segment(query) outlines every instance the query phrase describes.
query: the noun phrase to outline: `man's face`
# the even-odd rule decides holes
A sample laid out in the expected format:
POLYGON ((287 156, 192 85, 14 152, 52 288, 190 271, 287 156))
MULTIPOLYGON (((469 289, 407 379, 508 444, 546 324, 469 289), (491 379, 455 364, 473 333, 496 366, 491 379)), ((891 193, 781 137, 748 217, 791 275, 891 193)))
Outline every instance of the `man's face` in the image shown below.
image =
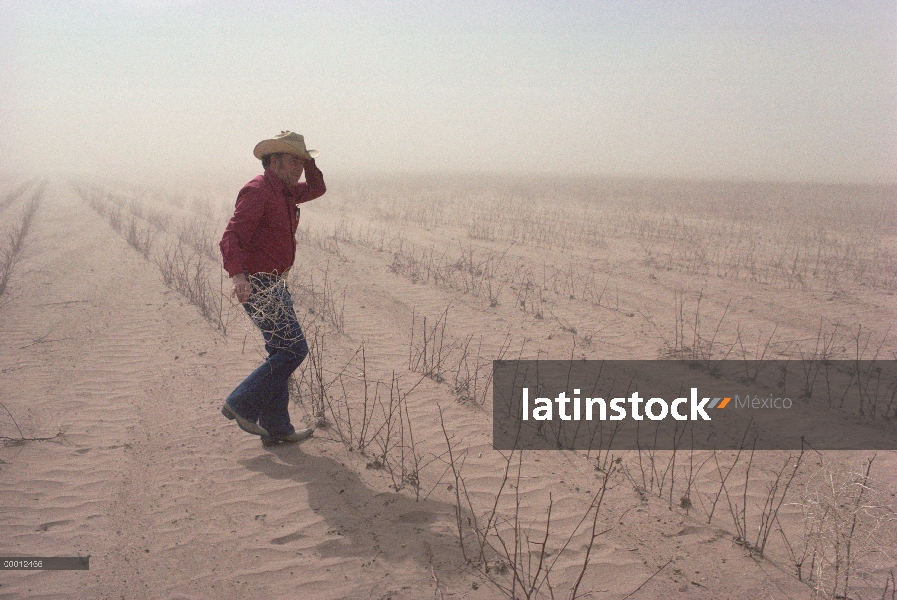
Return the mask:
POLYGON ((272 158, 270 165, 272 171, 287 185, 296 185, 302 175, 304 167, 304 163, 303 159, 296 155, 290 154, 281 154, 272 158))

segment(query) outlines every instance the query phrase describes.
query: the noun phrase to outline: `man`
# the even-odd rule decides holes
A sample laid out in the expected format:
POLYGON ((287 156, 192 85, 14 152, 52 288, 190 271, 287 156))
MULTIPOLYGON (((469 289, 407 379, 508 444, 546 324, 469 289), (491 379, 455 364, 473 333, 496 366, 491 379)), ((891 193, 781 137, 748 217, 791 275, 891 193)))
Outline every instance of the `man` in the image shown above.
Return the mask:
POLYGON ((303 135, 287 131, 256 144, 253 154, 263 162, 264 174, 253 179, 238 194, 235 211, 226 228, 220 243, 224 267, 233 280, 233 293, 263 334, 268 357, 229 395, 221 412, 249 433, 261 436, 264 446, 298 442, 311 436, 314 429, 295 430, 289 418, 289 377, 307 356, 308 347, 295 313, 285 278, 294 261, 299 213, 298 205, 321 196, 326 190, 322 174, 315 164, 316 151, 306 149, 303 135), (307 182, 298 183, 304 169, 307 182))

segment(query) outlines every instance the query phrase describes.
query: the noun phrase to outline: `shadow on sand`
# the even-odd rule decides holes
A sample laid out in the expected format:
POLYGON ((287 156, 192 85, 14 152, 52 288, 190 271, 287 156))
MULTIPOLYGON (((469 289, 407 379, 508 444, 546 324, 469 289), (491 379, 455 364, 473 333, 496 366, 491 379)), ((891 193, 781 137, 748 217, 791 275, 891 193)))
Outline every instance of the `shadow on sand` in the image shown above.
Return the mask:
MULTIPOLYGON (((304 453, 299 445, 283 445, 267 449, 269 453, 241 462, 249 469, 279 480, 290 480, 306 487, 309 504, 313 511, 325 519, 329 535, 338 537, 322 541, 316 548, 322 557, 356 557, 368 560, 379 555, 392 564, 411 559, 427 570, 430 563, 428 548, 443 561, 459 564, 463 562, 455 533, 454 506, 448 503, 430 500, 415 501, 413 497, 398 492, 376 492, 365 485, 354 470, 329 457, 315 456, 304 453)), ((277 538, 272 543, 288 543, 291 539, 277 538)))

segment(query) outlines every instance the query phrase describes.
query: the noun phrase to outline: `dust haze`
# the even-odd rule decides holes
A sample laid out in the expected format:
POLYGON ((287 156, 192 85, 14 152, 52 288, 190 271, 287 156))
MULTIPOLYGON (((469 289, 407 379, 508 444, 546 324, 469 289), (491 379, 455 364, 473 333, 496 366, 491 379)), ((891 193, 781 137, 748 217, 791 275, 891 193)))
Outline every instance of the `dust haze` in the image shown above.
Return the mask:
POLYGON ((3 1, 0 29, 0 171, 14 175, 58 173, 150 180, 205 177, 241 181, 259 171, 250 151, 257 141, 284 129, 302 132, 330 175, 413 172, 581 175, 855 183, 895 183, 897 174, 897 9, 892 2, 635 3, 463 2, 417 4, 398 2, 221 3, 152 1, 33 3, 3 1))

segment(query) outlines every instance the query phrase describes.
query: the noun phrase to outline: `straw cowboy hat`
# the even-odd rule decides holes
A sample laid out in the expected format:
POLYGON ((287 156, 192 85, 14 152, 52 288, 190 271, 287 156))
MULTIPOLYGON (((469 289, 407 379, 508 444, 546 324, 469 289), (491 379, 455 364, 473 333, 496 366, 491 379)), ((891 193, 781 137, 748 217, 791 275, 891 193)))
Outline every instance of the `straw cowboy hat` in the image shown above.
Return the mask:
POLYGON ((287 153, 297 155, 304 159, 313 159, 319 155, 318 150, 307 150, 305 144, 303 135, 283 130, 280 134, 260 142, 254 147, 254 156, 259 159, 266 155, 276 153, 287 153))

